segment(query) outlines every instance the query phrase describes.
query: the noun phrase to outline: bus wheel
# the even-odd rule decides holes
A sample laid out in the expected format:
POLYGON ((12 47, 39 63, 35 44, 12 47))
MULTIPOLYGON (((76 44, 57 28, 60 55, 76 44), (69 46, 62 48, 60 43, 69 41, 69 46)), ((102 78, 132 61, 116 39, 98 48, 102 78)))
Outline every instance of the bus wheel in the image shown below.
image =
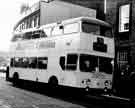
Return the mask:
POLYGON ((54 88, 56 92, 58 88, 58 81, 56 77, 51 77, 48 83, 49 83, 49 88, 50 88, 53 93, 54 91, 54 88), (53 90, 53 91, 52 91, 52 90, 53 90))
POLYGON ((13 83, 12 81, 13 85, 13 86, 17 86, 19 81, 19 77, 18 73, 15 73, 13 76, 13 83))

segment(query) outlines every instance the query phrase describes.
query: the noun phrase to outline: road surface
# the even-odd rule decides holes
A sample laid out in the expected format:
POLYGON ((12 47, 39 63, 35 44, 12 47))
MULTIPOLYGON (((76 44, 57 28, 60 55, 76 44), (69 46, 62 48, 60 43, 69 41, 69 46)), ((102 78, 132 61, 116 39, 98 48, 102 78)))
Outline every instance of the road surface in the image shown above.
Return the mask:
MULTIPOLYGON (((43 94, 38 92, 27 90, 29 89, 24 89, 11 86, 13 85, 9 82, 5 81, 5 76, 6 75, 2 74, 0 76, 0 108, 113 108, 115 107, 120 108, 118 107, 127 108, 135 108, 134 104, 130 104, 133 103, 128 101, 129 100, 115 100, 108 98, 101 98, 94 96, 83 97, 79 97, 79 93, 78 96, 78 97, 71 95, 54 95, 49 96, 48 94, 43 94)), ((62 91, 64 92, 63 89, 62 91)))

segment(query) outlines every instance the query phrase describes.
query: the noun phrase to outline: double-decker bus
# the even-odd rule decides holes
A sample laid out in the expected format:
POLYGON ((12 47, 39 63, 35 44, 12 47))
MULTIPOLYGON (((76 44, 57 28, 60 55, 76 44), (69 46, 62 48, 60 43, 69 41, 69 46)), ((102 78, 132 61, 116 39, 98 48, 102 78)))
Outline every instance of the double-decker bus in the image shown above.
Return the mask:
POLYGON ((37 83, 45 83, 49 84, 53 86, 60 86, 71 87, 81 89, 88 91, 96 90, 103 91, 111 90, 112 86, 113 69, 114 51, 114 38, 112 37, 112 33, 111 26, 107 23, 103 21, 94 18, 84 17, 75 18, 69 19, 55 23, 44 25, 38 28, 29 29, 14 33, 13 36, 11 45, 10 50, 10 59, 9 74, 9 78, 13 83, 15 85, 19 83, 19 80, 26 81, 31 81, 37 83))

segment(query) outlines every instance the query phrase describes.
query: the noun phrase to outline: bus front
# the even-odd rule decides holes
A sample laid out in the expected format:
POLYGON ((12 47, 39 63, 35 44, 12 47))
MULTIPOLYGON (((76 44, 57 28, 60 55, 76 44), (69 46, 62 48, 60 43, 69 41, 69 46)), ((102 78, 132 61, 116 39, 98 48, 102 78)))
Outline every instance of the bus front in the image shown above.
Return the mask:
POLYGON ((78 82, 80 86, 86 89, 86 91, 96 91, 94 90, 100 91, 104 91, 106 92, 111 91, 112 87, 112 83, 114 63, 114 39, 112 35, 112 28, 106 23, 102 21, 94 19, 82 19, 81 24, 80 43, 80 47, 79 52, 80 50, 79 61, 79 68, 80 74, 78 78, 78 82))

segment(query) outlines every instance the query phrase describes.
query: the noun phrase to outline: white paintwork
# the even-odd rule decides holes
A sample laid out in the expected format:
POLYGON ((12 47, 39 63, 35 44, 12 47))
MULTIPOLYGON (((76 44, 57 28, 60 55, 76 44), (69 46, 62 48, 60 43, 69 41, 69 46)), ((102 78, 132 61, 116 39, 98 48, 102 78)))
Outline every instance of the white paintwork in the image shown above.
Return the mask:
MULTIPOLYGON (((48 66, 47 70, 32 69, 10 68, 10 73, 9 75, 12 79, 14 72, 18 72, 19 74, 19 78, 22 79, 36 81, 38 77, 38 82, 43 82, 47 83, 50 77, 52 76, 56 76, 60 85, 64 85, 72 87, 83 88, 87 86, 91 87, 92 88, 98 88, 102 89, 105 87, 104 83, 107 79, 108 80, 112 82, 112 74, 106 74, 101 72, 99 73, 92 73, 80 72, 78 68, 76 71, 63 71, 60 66, 59 64, 59 60, 60 56, 65 56, 69 53, 75 53, 79 54, 81 53, 93 55, 106 57, 114 59, 114 39, 112 38, 105 37, 102 36, 104 39, 104 43, 107 44, 108 48, 107 53, 95 51, 92 50, 92 43, 96 41, 97 37, 101 37, 97 35, 82 33, 81 30, 76 33, 68 34, 64 34, 57 36, 50 36, 46 38, 36 39, 32 40, 24 41, 13 42, 10 49, 11 49, 10 53, 11 57, 40 57, 40 56, 44 57, 48 57, 48 66), (82 81, 87 79, 91 79, 91 84, 82 84, 82 81)), ((90 22, 96 22, 96 24, 99 24, 108 26, 108 24, 102 21, 89 18, 81 17, 82 18, 77 18, 61 22, 62 25, 66 24, 76 22, 80 23, 80 21, 86 19, 90 22)), ((42 29, 49 26, 47 25, 40 28, 38 29, 42 29)), ((50 24, 51 27, 57 25, 55 24, 50 24)), ((111 84, 110 86, 107 88, 111 88, 111 84)))

